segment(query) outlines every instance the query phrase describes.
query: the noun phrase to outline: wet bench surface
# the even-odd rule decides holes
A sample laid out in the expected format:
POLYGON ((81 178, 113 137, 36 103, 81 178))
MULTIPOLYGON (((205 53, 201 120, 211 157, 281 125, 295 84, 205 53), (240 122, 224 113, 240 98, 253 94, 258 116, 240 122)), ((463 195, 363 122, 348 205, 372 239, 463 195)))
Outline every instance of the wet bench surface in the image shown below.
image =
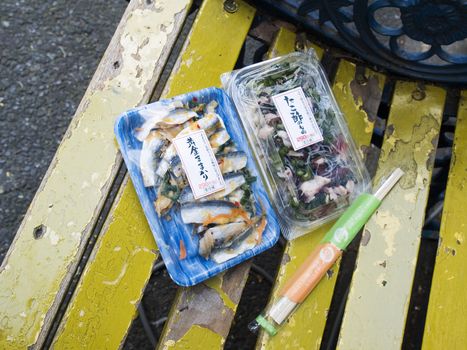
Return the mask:
MULTIPOLYGON (((23 222, 0 270, 0 348, 13 349, 51 347, 59 349, 81 348, 102 349, 122 346, 158 256, 158 251, 131 183, 124 170, 113 134, 113 121, 123 111, 159 97, 170 97, 206 87, 220 85, 219 75, 234 68, 255 17, 255 8, 241 1, 235 13, 227 13, 220 0, 205 0, 197 11, 194 23, 183 26, 193 4, 186 0, 131 1, 23 222), (170 54, 177 58, 168 79, 161 74, 170 54), (184 30, 189 32, 179 48, 172 49, 184 30)), ((407 174, 363 229, 351 282, 340 292, 339 272, 350 260, 345 257, 336 264, 275 338, 259 333, 257 347, 267 349, 319 348, 323 341, 330 309, 341 309, 342 321, 334 331, 339 349, 396 349, 402 347, 417 263, 420 244, 438 140, 448 94, 445 88, 417 82, 398 81, 343 58, 336 52, 305 42, 315 48, 319 57, 337 64, 328 69, 334 94, 346 118, 353 137, 362 153, 375 167, 375 183, 396 165, 403 168, 407 174), (390 107, 379 155, 375 156, 370 144, 378 126, 378 109, 388 91, 390 107)), ((436 258, 422 346, 427 349, 460 348, 467 342, 467 321, 463 315, 467 305, 465 269, 466 263, 465 235, 467 230, 464 203, 466 197, 467 161, 467 93, 460 92, 452 159, 444 202, 438 254, 436 258)), ((252 265, 250 261, 194 287, 179 288, 158 344, 158 348, 208 349, 223 348, 252 265)), ((277 292, 333 223, 286 244, 270 299, 271 304, 278 298, 277 292)), ((266 57, 273 57, 294 51, 298 35, 289 27, 277 29, 266 57)))

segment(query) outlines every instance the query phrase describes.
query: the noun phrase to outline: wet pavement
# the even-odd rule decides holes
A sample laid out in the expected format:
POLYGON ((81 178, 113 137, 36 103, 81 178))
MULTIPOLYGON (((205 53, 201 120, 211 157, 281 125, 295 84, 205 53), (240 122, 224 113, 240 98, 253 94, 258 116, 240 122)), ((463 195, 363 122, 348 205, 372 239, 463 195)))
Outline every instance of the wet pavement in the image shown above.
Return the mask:
POLYGON ((64 0, 48 1, 2 0, 0 4, 0 185, 0 259, 1 262, 50 163, 57 148, 127 5, 125 0, 104 1, 100 0, 81 0, 72 2, 64 0))

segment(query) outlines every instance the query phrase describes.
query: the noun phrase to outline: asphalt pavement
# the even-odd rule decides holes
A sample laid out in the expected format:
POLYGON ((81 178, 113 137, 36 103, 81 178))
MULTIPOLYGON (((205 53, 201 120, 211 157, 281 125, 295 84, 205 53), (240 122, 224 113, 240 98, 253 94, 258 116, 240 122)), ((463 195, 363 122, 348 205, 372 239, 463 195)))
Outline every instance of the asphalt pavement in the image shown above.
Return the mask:
POLYGON ((102 1, 104 0, 51 1, 1 0, 0 5, 0 261, 2 261, 37 189, 70 122, 78 105, 127 5, 126 0, 102 1))

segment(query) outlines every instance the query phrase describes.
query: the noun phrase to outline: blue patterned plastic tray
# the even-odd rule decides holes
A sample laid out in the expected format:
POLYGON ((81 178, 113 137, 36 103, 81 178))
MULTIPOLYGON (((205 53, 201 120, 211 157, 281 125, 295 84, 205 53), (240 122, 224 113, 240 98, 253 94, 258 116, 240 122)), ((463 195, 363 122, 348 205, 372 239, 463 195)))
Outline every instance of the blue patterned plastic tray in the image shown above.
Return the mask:
POLYGON ((171 278, 178 284, 182 286, 191 286, 203 281, 256 255, 273 246, 278 240, 280 233, 278 222, 260 177, 248 145, 242 126, 232 102, 223 90, 216 88, 209 88, 179 96, 172 99, 159 101, 155 103, 133 109, 118 118, 115 125, 115 133, 124 159, 138 196, 161 254, 171 278), (245 152, 247 156, 247 167, 257 179, 251 186, 256 202, 256 211, 266 210, 267 225, 263 233, 261 243, 237 256, 231 259, 219 264, 198 255, 198 236, 193 234, 192 225, 185 225, 181 219, 178 205, 174 205, 168 213, 170 220, 158 216, 153 205, 156 195, 155 188, 144 187, 141 173, 139 169, 138 157, 142 144, 134 135, 134 130, 142 125, 144 120, 138 112, 144 109, 149 109, 160 104, 167 104, 174 100, 179 100, 185 103, 194 99, 201 103, 208 103, 215 99, 218 103, 217 112, 224 122, 227 130, 239 151, 245 152), (183 240, 186 250, 187 257, 180 261, 180 240, 183 240), (265 208, 260 207, 259 201, 265 208))

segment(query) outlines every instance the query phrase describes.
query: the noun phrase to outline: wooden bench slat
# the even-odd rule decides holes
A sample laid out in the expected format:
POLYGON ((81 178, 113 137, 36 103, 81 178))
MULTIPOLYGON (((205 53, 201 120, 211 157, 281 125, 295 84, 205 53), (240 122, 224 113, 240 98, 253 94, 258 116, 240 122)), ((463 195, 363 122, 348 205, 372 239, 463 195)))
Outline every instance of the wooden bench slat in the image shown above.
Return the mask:
MULTIPOLYGON (((188 343, 190 349, 215 349, 222 348, 228 335, 251 266, 251 261, 247 261, 239 266, 196 286, 189 288, 182 288, 178 293, 160 341, 159 349, 177 348, 186 348, 188 343), (204 329, 204 333, 199 331, 200 326, 204 329)), ((295 33, 281 27, 278 32, 273 44, 268 53, 268 57, 272 57, 293 51, 295 44, 295 33)))
POLYGON ((317 45, 314 43, 309 43, 308 41, 308 43, 310 46, 315 52, 319 60, 322 60, 323 56, 325 52, 325 50, 321 47, 317 45))
POLYGON ((40 347, 50 326, 53 317, 79 261, 121 161, 114 139, 113 126, 115 118, 124 111, 147 101, 151 92, 148 88, 154 86, 185 18, 190 1, 184 0, 158 2, 149 5, 141 1, 131 1, 109 45, 48 170, 34 198, 0 269, 0 303, 2 311, 0 326, 0 348, 17 348, 40 347), (33 232, 39 225, 44 225, 43 235, 35 240, 33 232))
POLYGON ((223 1, 204 0, 182 52, 174 68, 163 93, 164 97, 174 96, 212 86, 221 86, 220 75, 225 72, 232 70, 236 62, 244 41, 254 17, 255 9, 243 1, 238 2, 239 7, 237 12, 230 14, 223 10, 223 1))
POLYGON ((410 297, 431 177, 434 158, 446 92, 442 89, 432 86, 426 86, 426 97, 420 101, 413 99, 412 94, 418 87, 416 83, 398 82, 396 86, 374 184, 378 184, 380 180, 396 167, 400 167, 405 171, 405 175, 388 196, 364 229, 344 316, 338 345, 339 349, 390 349, 401 348, 407 311, 410 297))
POLYGON ((128 177, 124 182, 113 207, 87 265, 53 341, 53 347, 60 349, 94 349, 113 348, 120 348, 134 317, 136 308, 142 296, 142 290, 147 283, 152 270, 153 263, 158 255, 157 248, 153 237, 149 234, 150 230, 142 210, 135 210, 135 204, 138 200, 136 193, 128 177), (124 197, 126 202, 121 204, 124 197))
POLYGON ((461 94, 460 106, 458 112, 452 158, 445 198, 440 233, 440 239, 433 277, 423 340, 423 349, 459 349, 464 348, 467 341, 467 320, 465 316, 465 310, 467 310, 467 250, 466 246, 467 230, 466 201, 467 193, 467 90, 461 94))
MULTIPOLYGON (((132 185, 127 178, 112 209, 89 262, 66 313, 54 343, 57 348, 79 347, 98 348, 108 347, 115 348, 123 341, 136 311, 136 306, 140 301, 146 284, 150 277, 153 264, 158 255, 155 243, 132 185)), ((206 0, 201 7, 185 45, 166 86, 164 98, 211 86, 220 84, 219 75, 233 68, 254 15, 254 9, 241 2, 239 11, 234 14, 227 14, 223 9, 223 3, 216 0, 206 0)))
MULTIPOLYGON (((258 348, 267 349, 280 349, 319 348, 325 325, 339 268, 339 261, 333 268, 327 278, 324 278, 311 294, 283 327, 278 336, 270 337, 263 331, 258 341, 258 348)), ((365 86, 355 85, 355 74, 356 68, 354 64, 344 60, 340 62, 333 87, 333 91, 337 101, 348 123, 354 140, 360 149, 369 145, 372 134, 375 116, 384 84, 384 76, 368 71, 369 83, 365 86), (369 102, 369 96, 375 100, 370 115, 362 108, 363 102, 362 95, 366 106, 369 102)), ((328 223, 314 232, 289 242, 286 248, 278 274, 270 304, 275 302, 280 298, 278 292, 309 254, 312 249, 318 244, 333 223, 328 223)))
POLYGON ((268 51, 267 56, 268 59, 274 58, 294 51, 295 49, 296 37, 296 33, 284 27, 280 27, 276 34, 275 38, 268 51))
MULTIPOLYGON (((275 37, 267 54, 267 58, 269 59, 283 55, 294 51, 296 47, 297 37, 296 33, 291 30, 281 26, 275 35, 275 37)), ((302 43, 305 50, 312 48, 315 52, 319 60, 321 60, 324 54, 324 49, 316 44, 309 41, 305 38, 303 38, 304 42, 302 43)))

